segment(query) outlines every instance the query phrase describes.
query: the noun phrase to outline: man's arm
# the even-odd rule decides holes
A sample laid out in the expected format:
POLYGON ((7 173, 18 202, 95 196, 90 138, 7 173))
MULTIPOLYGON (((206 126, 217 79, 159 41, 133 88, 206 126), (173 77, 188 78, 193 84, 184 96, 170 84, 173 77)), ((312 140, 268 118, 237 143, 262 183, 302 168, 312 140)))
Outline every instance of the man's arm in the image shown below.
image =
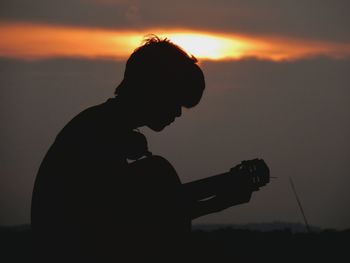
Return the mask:
POLYGON ((230 207, 241 204, 249 202, 251 197, 252 191, 251 189, 244 189, 230 193, 213 196, 213 197, 208 199, 195 201, 191 205, 191 218, 193 219, 209 214, 219 212, 230 207))
POLYGON ((232 206, 249 202, 252 192, 257 189, 250 186, 243 181, 232 179, 232 175, 226 173, 188 183, 183 185, 185 192, 191 203, 191 218, 194 219, 209 214, 219 212, 232 206))
POLYGON ((253 191, 257 191, 262 186, 269 182, 269 169, 263 160, 258 159, 248 161, 244 161, 240 164, 232 168, 230 172, 221 174, 207 178, 184 184, 183 187, 186 195, 191 203, 191 216, 193 219, 204 215, 221 211, 232 206, 249 202, 253 191))

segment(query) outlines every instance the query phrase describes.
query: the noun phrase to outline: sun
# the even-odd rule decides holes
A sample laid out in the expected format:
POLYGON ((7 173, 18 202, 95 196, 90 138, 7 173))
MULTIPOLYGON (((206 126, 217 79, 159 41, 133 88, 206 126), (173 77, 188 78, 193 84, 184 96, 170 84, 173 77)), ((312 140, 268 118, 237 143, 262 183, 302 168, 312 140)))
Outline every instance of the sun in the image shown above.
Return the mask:
POLYGON ((202 59, 219 60, 227 58, 237 58, 241 57, 244 53, 247 47, 247 43, 241 40, 201 33, 170 33, 166 34, 159 34, 160 37, 166 37, 176 44, 180 46, 189 53, 197 57, 202 59))

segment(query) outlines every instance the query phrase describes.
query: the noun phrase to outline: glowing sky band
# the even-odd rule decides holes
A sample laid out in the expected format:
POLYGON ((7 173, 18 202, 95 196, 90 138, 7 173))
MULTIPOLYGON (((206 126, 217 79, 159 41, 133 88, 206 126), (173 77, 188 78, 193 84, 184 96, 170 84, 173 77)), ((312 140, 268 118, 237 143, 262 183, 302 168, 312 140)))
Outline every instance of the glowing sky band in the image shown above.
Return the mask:
POLYGON ((334 58, 345 58, 350 57, 350 44, 285 38, 281 37, 262 37, 215 32, 196 31, 187 29, 160 29, 154 28, 137 31, 119 30, 108 30, 96 28, 90 28, 48 25, 44 24, 16 23, 0 23, 0 33, 2 37, 0 44, 0 56, 23 59, 42 59, 56 57, 99 58, 118 59, 126 59, 134 49, 140 45, 145 35, 152 33, 164 38, 165 37, 184 48, 188 52, 202 60, 236 60, 251 57, 275 61, 286 60, 292 60, 317 56, 326 56, 334 58))

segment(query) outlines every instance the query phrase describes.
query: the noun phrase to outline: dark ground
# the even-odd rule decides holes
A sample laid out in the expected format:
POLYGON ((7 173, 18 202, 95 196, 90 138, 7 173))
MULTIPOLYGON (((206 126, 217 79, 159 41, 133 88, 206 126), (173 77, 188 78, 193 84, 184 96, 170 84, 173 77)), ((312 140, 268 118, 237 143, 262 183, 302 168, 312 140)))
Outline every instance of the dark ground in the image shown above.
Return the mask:
MULTIPOLYGON (((217 227, 204 226, 206 227, 195 227, 192 232, 193 256, 196 262, 242 262, 246 263, 265 262, 350 262, 350 253, 349 249, 350 239, 350 230, 339 231, 331 230, 318 230, 312 233, 300 232, 296 232, 290 228, 274 230, 262 231, 247 229, 240 229, 227 226, 217 227)), ((34 262, 32 259, 32 237, 30 227, 26 225, 24 226, 8 227, 0 227, 0 262, 4 263, 11 262, 34 262)))

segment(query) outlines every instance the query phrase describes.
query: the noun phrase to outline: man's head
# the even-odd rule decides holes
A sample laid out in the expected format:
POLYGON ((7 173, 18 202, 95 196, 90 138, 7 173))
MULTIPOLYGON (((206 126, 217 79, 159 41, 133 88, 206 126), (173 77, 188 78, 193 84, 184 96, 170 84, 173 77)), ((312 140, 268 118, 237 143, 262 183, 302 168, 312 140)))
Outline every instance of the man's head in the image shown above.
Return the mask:
POLYGON ((127 61, 123 80, 114 93, 119 97, 125 99, 141 108, 146 119, 146 125, 155 131, 159 131, 172 122, 177 117, 181 115, 181 107, 191 108, 199 103, 205 87, 204 75, 198 65, 195 57, 189 55, 178 46, 165 39, 159 39, 156 35, 146 40, 144 44, 135 50, 127 61))

